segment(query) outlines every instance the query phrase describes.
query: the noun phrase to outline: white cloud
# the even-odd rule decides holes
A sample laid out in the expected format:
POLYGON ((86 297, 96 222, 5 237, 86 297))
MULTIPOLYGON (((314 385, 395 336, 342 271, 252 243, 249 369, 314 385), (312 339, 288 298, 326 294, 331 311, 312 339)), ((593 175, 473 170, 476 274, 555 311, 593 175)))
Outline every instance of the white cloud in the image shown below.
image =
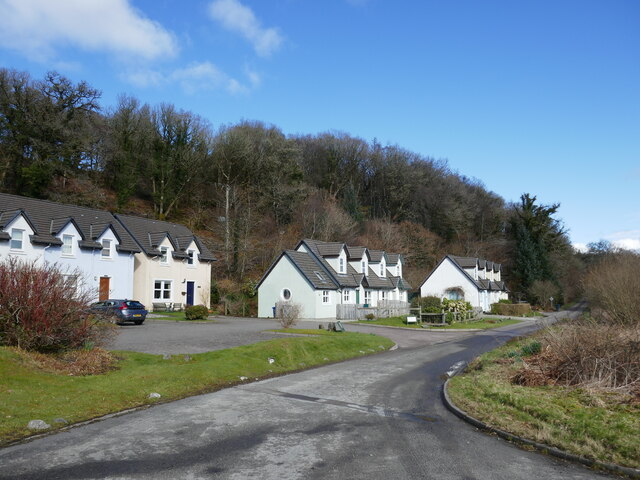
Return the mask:
POLYGON ((192 95, 201 92, 220 90, 224 90, 232 94, 244 94, 249 93, 250 89, 209 62, 193 63, 186 67, 177 69, 167 73, 163 73, 156 70, 143 69, 133 70, 122 76, 124 80, 139 87, 157 87, 179 85, 185 93, 192 95))
POLYGON ((250 8, 244 5, 237 0, 214 0, 209 7, 209 11, 212 18, 220 23, 226 28, 242 35, 250 42, 257 53, 261 56, 268 56, 280 48, 283 42, 283 37, 276 28, 263 28, 261 23, 250 8))
POLYGON ((120 56, 149 60, 176 55, 178 48, 174 36, 158 23, 147 18, 131 6, 128 0, 0 0, 0 47, 9 48, 20 52, 37 61, 49 61, 55 56, 57 47, 72 46, 94 52, 106 51, 120 56))
POLYGON ((629 250, 640 250, 640 230, 628 230, 614 233, 607 236, 606 237, 607 240, 611 241, 612 244, 617 247, 629 250))
POLYGON ((587 244, 578 242, 572 244, 573 248, 578 252, 584 253, 588 251, 588 249, 587 244))

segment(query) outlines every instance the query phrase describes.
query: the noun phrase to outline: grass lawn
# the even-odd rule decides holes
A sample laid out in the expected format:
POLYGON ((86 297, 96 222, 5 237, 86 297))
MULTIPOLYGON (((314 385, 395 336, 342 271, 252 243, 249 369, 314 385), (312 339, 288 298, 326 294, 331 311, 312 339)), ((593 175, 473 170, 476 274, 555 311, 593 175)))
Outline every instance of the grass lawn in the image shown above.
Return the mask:
POLYGON ((595 460, 636 468, 640 468, 640 404, 621 394, 606 393, 574 388, 550 386, 533 387, 514 385, 509 381, 526 358, 518 355, 519 350, 533 340, 520 339, 482 356, 470 365, 465 374, 453 378, 449 384, 449 394, 454 403, 472 416, 500 429, 595 460))
MULTIPOLYGON (((442 326, 429 327, 429 329, 437 330, 474 329, 489 329, 518 323, 521 321, 514 319, 484 318, 476 321, 460 322, 449 325, 445 324, 442 326)), ((382 318, 370 321, 366 320, 358 321, 357 323, 400 327, 409 328, 422 328, 421 324, 405 324, 406 317, 403 316, 399 317, 382 318)))
POLYGON ((213 391, 257 378, 271 376, 386 350, 394 344, 389 339, 369 334, 323 332, 318 330, 308 337, 287 337, 229 349, 190 355, 189 361, 182 355, 176 355, 165 361, 161 355, 127 352, 115 352, 120 358, 117 369, 101 375, 89 376, 73 376, 49 373, 37 368, 13 349, 0 347, 0 444, 4 444, 33 434, 25 427, 30 420, 40 419, 57 428, 54 419, 63 418, 70 424, 130 408, 159 402, 147 396, 153 392, 162 394, 160 401, 173 400, 196 394, 213 391))
POLYGON ((154 316, 148 319, 157 320, 183 321, 198 322, 211 322, 216 321, 212 318, 205 320, 186 320, 184 311, 178 312, 152 312, 154 316))

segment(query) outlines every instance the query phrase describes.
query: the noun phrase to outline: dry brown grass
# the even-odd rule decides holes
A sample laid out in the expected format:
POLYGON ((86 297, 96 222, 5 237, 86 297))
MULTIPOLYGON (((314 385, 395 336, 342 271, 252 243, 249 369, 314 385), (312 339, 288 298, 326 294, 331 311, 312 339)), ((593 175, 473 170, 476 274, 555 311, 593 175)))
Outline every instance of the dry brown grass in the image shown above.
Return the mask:
POLYGON ((544 330, 539 337, 543 347, 540 353, 523 359, 523 366, 513 378, 514 383, 531 386, 552 384, 581 387, 600 390, 615 390, 634 395, 640 394, 640 325, 614 324, 596 320, 590 317, 577 319, 544 330))
POLYGON ((25 364, 46 372, 65 375, 74 376, 100 375, 117 368, 118 358, 111 353, 100 348, 94 348, 90 350, 75 350, 62 353, 50 354, 45 354, 21 349, 17 347, 11 347, 10 349, 19 355, 21 359, 25 364))

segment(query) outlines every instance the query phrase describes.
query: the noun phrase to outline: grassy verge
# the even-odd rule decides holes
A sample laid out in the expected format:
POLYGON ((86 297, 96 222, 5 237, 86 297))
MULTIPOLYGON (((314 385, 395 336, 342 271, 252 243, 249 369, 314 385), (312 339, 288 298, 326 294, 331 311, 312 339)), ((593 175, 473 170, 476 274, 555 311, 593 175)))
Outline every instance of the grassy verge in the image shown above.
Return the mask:
POLYGON ((40 370, 12 349, 0 348, 0 444, 4 444, 33 434, 25 427, 30 420, 40 419, 57 428, 63 425, 54 424, 54 419, 63 418, 71 424, 110 413, 157 402, 147 397, 154 391, 162 395, 160 401, 173 400, 196 394, 213 391, 241 382, 280 374, 386 350, 394 344, 389 339, 369 334, 327 332, 322 334, 306 337, 287 337, 229 349, 191 355, 188 360, 181 354, 164 361, 163 356, 131 352, 116 352, 120 358, 117 369, 101 375, 79 377, 49 373, 40 370))
POLYGON ((588 458, 635 468, 640 468, 640 405, 629 396, 576 388, 549 386, 531 387, 511 384, 511 379, 527 359, 525 352, 532 339, 514 341, 482 356, 471 364, 466 373, 451 379, 449 393, 454 403, 474 417, 500 429, 588 458))
MULTIPOLYGON (((450 325, 446 324, 441 326, 429 327, 430 329, 437 330, 473 329, 490 329, 515 324, 520 322, 520 320, 499 318, 484 318, 476 321, 462 322, 454 323, 450 325)), ((422 325, 418 324, 405 324, 406 317, 392 317, 388 318, 382 318, 370 321, 366 320, 356 322, 358 323, 376 325, 380 325, 410 328, 422 328, 422 325)))
POLYGON ((187 320, 185 317, 185 312, 183 311, 181 312, 153 312, 154 317, 149 317, 150 320, 167 320, 174 321, 197 322, 212 322, 216 320, 210 317, 206 320, 187 320))

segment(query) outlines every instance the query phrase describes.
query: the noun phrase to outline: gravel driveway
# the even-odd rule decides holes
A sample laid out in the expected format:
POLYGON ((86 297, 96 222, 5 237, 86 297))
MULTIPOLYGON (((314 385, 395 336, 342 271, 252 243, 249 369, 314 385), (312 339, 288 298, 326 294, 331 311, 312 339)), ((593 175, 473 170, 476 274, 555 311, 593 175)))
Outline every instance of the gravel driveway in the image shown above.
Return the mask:
MULTIPOLYGON (((179 354, 200 353, 251 344, 275 338, 282 338, 283 335, 266 331, 281 328, 278 322, 272 319, 225 317, 216 317, 215 322, 204 323, 164 320, 147 317, 145 323, 139 326, 131 325, 121 326, 119 335, 108 345, 108 349, 135 351, 154 354, 179 354)), ((466 331, 431 331, 415 329, 390 328, 344 322, 346 330, 374 334, 390 338, 401 348, 414 348, 462 339, 478 333, 466 331)), ((318 329, 319 321, 300 321, 296 328, 318 329)))

